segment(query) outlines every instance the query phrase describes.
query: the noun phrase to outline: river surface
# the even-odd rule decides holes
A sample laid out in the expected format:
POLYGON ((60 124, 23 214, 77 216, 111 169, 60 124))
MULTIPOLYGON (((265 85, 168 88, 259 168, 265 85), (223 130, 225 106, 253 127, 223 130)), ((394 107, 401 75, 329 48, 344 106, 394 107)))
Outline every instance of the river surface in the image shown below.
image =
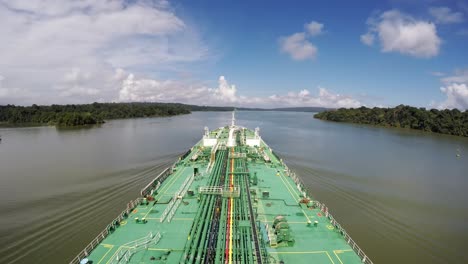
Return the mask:
MULTIPOLYGON (((237 123, 250 128, 260 127, 261 136, 305 182, 313 197, 327 204, 334 216, 375 263, 468 263, 468 138, 430 134, 421 132, 328 122, 314 119, 312 113, 274 112, 241 112, 237 113, 237 123)), ((215 128, 229 123, 231 114, 227 112, 196 112, 189 115, 164 118, 113 120, 101 126, 83 129, 58 129, 54 127, 0 128, 1 139, 0 148, 0 263, 67 263, 113 219, 123 210, 127 202, 136 198, 140 189, 181 154, 191 147, 201 138, 204 126, 215 128)))

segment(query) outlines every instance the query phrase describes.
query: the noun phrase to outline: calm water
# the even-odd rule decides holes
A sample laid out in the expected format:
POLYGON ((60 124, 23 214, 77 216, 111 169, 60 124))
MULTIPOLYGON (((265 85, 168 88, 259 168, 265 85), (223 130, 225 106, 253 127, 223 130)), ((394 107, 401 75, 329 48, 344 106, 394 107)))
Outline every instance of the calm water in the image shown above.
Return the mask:
MULTIPOLYGON (((310 113, 269 112, 237 112, 238 123, 251 128, 260 127, 262 137, 304 180, 314 197, 327 204, 333 214, 371 258, 377 263, 467 263, 468 221, 468 139, 423 133, 326 122, 314 119, 310 113), (456 158, 457 148, 462 155, 456 158)), ((0 129, 3 140, 0 145, 0 263, 67 263, 125 207, 127 202, 137 197, 140 188, 200 139, 205 125, 214 128, 227 124, 230 119, 230 112, 207 112, 175 117, 111 121, 99 127, 85 129, 61 130, 51 127, 18 128, 0 129)))

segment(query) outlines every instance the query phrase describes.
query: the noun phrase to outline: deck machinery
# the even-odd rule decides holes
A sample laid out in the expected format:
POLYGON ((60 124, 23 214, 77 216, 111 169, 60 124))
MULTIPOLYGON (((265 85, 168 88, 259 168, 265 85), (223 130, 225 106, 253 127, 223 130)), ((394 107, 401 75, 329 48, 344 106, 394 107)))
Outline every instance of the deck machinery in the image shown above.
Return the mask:
POLYGON ((174 164, 155 177, 141 192, 141 197, 128 203, 124 211, 101 232, 71 263, 113 264, 118 263, 264 263, 372 263, 344 229, 332 216, 325 205, 312 199, 301 181, 260 137, 258 127, 255 131, 235 125, 234 112, 231 125, 209 131, 206 127, 204 137, 174 164))

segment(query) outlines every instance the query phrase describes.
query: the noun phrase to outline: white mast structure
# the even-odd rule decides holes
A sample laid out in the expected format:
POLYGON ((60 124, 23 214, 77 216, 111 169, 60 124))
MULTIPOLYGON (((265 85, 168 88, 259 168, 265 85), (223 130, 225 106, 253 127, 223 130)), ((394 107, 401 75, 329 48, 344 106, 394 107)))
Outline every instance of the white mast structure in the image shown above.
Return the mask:
POLYGON ((236 144, 234 136, 234 131, 235 131, 237 127, 235 125, 235 109, 232 113, 232 117, 230 129, 229 134, 229 136, 227 144, 228 147, 232 147, 236 146, 236 144))
POLYGON ((231 127, 234 127, 235 125, 235 109, 232 113, 231 127))

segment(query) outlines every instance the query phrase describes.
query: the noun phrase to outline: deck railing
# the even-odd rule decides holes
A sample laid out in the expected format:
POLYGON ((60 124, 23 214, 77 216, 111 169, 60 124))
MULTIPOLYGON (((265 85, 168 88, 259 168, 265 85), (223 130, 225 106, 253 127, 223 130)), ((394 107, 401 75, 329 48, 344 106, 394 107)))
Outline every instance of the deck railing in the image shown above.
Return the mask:
POLYGON ((172 219, 181 202, 181 199, 184 197, 190 186, 193 182, 195 177, 193 173, 190 177, 185 180, 183 184, 179 190, 176 194, 175 197, 177 200, 177 201, 172 208, 167 217, 167 222, 171 222, 172 219))
POLYGON ((330 222, 343 236, 346 241, 351 247, 356 254, 360 257, 363 263, 368 264, 373 264, 373 263, 369 258, 357 244, 350 236, 346 231, 336 220, 329 211, 325 204, 321 203, 317 201, 313 201, 315 206, 320 208, 320 209, 330 221, 330 222))
POLYGON ((122 211, 123 212, 110 223, 112 224, 107 225, 105 229, 88 244, 77 256, 70 261, 70 264, 79 264, 82 259, 88 257, 92 250, 96 248, 99 243, 107 237, 109 233, 113 230, 119 225, 122 220, 126 218, 133 209, 140 203, 142 198, 138 198, 129 202, 126 209, 122 211))
POLYGON ((128 263, 133 255, 134 254, 139 251, 148 248, 149 244, 153 243, 156 244, 160 241, 161 235, 159 232, 155 235, 150 232, 147 236, 125 244, 121 247, 118 250, 113 256, 107 263, 114 264, 124 263, 128 263))
MULTIPOLYGON (((315 206, 320 208, 320 210, 324 213, 326 217, 328 217, 331 223, 344 237, 347 243, 351 246, 354 251, 361 259, 363 263, 368 264, 374 264, 369 258, 357 244, 350 236, 346 231, 335 219, 329 212, 328 208, 322 203, 318 201, 314 201, 315 206)), ((281 163, 285 168, 285 174, 290 177, 296 184, 298 190, 306 197, 308 193, 302 180, 302 179, 289 169, 285 163, 280 159, 281 163)))
POLYGON ((185 194, 192 183, 194 179, 194 173, 187 178, 186 179, 179 189, 174 195, 173 197, 166 207, 162 214, 160 218, 160 222, 165 222, 163 221, 167 218, 165 217, 168 216, 168 222, 170 222, 178 207, 180 205, 181 199, 185 194))
POLYGON ((150 193, 152 189, 153 190, 157 190, 157 189, 160 185, 172 172, 172 167, 168 167, 157 176, 147 185, 141 190, 140 194, 144 197, 150 193))
MULTIPOLYGON (((130 211, 134 209, 143 199, 141 197, 129 202, 126 209, 116 218, 98 235, 69 263, 72 264, 79 264, 82 259, 88 257, 92 250, 96 248, 99 243, 107 237, 111 229, 115 229, 116 225, 121 222, 125 218, 123 214, 129 215, 130 211)), ((152 190, 156 190, 167 177, 174 171, 175 165, 172 165, 164 170, 157 176, 146 186, 142 189, 140 193, 144 197, 149 194, 152 190)), ((189 155, 192 150, 193 149, 189 149, 186 153, 181 156, 181 160, 182 159, 189 155)))
POLYGON ((239 197, 240 195, 240 188, 236 186, 232 187, 216 186, 201 186, 203 187, 199 187, 199 193, 203 194, 214 195, 221 195, 224 197, 239 197))

